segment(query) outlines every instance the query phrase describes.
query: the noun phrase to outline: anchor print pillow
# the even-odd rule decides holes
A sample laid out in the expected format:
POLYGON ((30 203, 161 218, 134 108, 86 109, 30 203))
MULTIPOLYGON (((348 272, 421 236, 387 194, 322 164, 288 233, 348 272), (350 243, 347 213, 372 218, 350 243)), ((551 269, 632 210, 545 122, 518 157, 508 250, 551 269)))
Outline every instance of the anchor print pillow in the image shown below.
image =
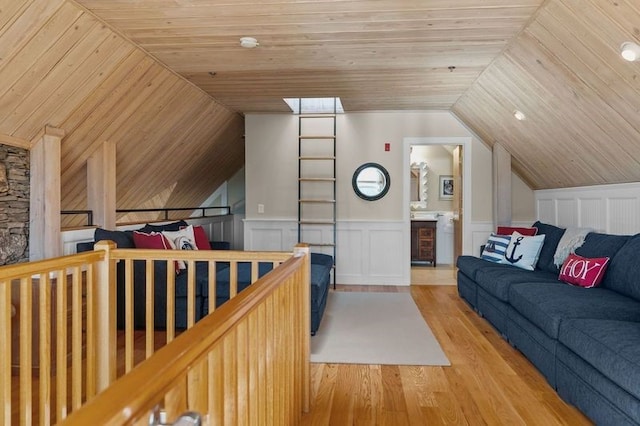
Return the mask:
POLYGON ((524 236, 518 232, 514 232, 511 236, 510 240, 501 263, 508 264, 527 270, 534 270, 538 260, 543 243, 544 243, 545 235, 529 236, 524 236))

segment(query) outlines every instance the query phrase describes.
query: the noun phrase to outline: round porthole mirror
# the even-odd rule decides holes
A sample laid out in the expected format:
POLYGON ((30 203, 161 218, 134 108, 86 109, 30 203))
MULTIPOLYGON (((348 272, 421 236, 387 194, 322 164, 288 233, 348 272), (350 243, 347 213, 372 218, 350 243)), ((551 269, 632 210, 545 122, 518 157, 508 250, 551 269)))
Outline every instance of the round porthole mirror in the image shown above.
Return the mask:
POLYGON ((388 192, 390 185, 390 176, 386 169, 382 166, 376 163, 366 163, 357 168, 353 176, 352 183, 353 188, 357 196, 368 201, 372 201, 380 199, 388 192))

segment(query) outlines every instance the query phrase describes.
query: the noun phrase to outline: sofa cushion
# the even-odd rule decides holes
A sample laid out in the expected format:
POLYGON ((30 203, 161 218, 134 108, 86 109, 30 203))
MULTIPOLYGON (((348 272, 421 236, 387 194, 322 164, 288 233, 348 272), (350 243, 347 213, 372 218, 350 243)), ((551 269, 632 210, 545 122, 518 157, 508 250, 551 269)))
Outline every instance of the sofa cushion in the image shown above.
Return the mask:
POLYGON ((135 248, 132 231, 113 231, 107 230, 100 228, 96 228, 94 234, 94 241, 108 240, 115 241, 117 248, 135 248))
POLYGON ((330 255, 319 253, 311 253, 310 259, 310 263, 320 265, 330 269, 333 267, 333 257, 330 255))
POLYGON ((589 258, 606 257, 613 258, 618 251, 626 244, 631 237, 627 235, 615 235, 590 232, 586 236, 583 244, 574 251, 580 256, 589 258))
POLYGON ((151 224, 147 224, 142 228, 138 230, 146 233, 154 232, 171 231, 176 231, 180 230, 180 228, 188 226, 188 223, 183 220, 178 221, 166 224, 156 225, 151 224))
POLYGON ((636 397, 640 398, 640 347, 640 323, 612 320, 574 319, 563 321, 560 327, 559 341, 605 376, 636 397))
POLYGON ((629 239, 620 249, 611 260, 606 274, 600 287, 608 288, 627 296, 640 300, 640 274, 638 270, 638 253, 640 253, 640 233, 629 239))
MULTIPOLYGON (((218 262, 216 265, 216 297, 228 299, 230 296, 230 268, 227 262, 218 262)), ((239 262, 237 268, 237 293, 248 287, 251 283, 251 264, 248 262, 239 262)), ((273 269, 273 263, 269 262, 260 262, 258 266, 258 278, 261 277, 273 269)), ((208 287, 204 289, 203 294, 205 298, 208 296, 206 292, 208 287)))
POLYGON ((517 283, 528 282, 528 283, 539 282, 553 282, 557 280, 557 276, 551 273, 540 271, 531 271, 508 266, 507 268, 483 268, 478 271, 475 279, 477 284, 490 294, 495 297, 504 302, 508 302, 509 290, 510 286, 517 283))
POLYGON ((560 323, 567 319, 610 319, 626 321, 640 321, 640 303, 613 291, 600 287, 588 289, 567 285, 559 281, 554 282, 520 283, 512 285, 509 289, 509 302, 516 311, 550 336, 557 339, 560 323))
POLYGON ((322 297, 329 287, 331 268, 324 265, 311 263, 311 279, 310 277, 311 284, 311 298, 312 304, 311 309, 316 310, 320 305, 322 301, 322 297))
POLYGON ((490 262, 474 256, 463 255, 458 257, 456 264, 457 268, 465 275, 473 280, 475 280, 478 271, 490 267, 504 269, 512 269, 512 267, 505 265, 497 264, 493 262, 490 262))
POLYGON ((545 240, 540 252, 538 262, 536 267, 537 269, 558 274, 560 269, 554 264, 554 257, 557 246, 565 231, 565 229, 557 227, 553 225, 547 224, 537 221, 532 226, 538 229, 537 235, 545 235, 545 240))

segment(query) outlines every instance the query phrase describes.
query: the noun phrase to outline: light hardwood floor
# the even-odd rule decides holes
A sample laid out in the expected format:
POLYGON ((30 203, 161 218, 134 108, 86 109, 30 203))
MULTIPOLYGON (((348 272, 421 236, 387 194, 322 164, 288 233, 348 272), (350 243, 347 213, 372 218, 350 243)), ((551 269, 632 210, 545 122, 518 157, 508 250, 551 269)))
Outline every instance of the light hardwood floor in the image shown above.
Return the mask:
POLYGON ((312 364, 312 400, 310 412, 303 417, 303 425, 458 425, 587 425, 592 424, 578 410, 562 401, 539 373, 521 354, 502 339, 488 323, 469 308, 459 297, 455 285, 414 285, 408 288, 369 286, 338 286, 337 291, 409 291, 452 364, 448 367, 312 364))

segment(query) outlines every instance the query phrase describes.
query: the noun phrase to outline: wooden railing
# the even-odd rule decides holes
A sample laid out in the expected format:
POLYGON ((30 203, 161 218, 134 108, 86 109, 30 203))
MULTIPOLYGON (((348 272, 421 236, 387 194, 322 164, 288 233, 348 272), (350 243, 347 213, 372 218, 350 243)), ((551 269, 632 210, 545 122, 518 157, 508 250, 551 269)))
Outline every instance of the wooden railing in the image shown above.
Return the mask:
POLYGON ((83 402, 96 394, 95 302, 97 283, 95 274, 97 267, 105 258, 105 252, 97 251, 30 263, 19 264, 0 268, 0 373, 0 422, 5 425, 14 424, 28 425, 33 423, 48 424, 65 417, 71 410, 79 408, 83 402))
POLYGON ((106 425, 147 424, 151 410, 159 404, 171 421, 186 410, 200 412, 208 425, 290 425, 298 423, 303 411, 309 410, 309 259, 305 254, 291 258, 167 345, 77 411, 71 414, 63 424, 78 425, 95 424, 106 425))
MULTIPOLYGON (((249 415, 260 418, 292 419, 308 406, 309 310, 309 256, 291 258, 291 253, 117 249, 112 242, 100 242, 92 252, 38 262, 0 267, 0 396, 0 420, 5 424, 50 424, 61 421, 101 391, 106 391, 119 375, 138 371, 134 366, 144 358, 140 368, 150 374, 163 364, 158 359, 171 359, 176 370, 163 373, 175 378, 174 390, 165 395, 168 385, 152 389, 148 384, 126 388, 128 405, 143 386, 152 399, 138 402, 143 411, 164 398, 166 410, 171 414, 183 406, 197 408, 210 415, 242 419, 249 415), (157 340, 153 316, 154 292, 154 264, 166 261, 166 310, 173 314, 175 306, 175 276, 174 264, 177 259, 187 263, 187 306, 189 330, 176 337, 182 330, 176 330, 174 315, 168 314, 161 342, 157 340), (146 263, 146 327, 142 331, 133 329, 133 265, 138 259, 146 263), (195 262, 208 262, 208 298, 211 315, 195 325, 195 262), (238 262, 250 262, 252 283, 258 280, 258 262, 273 262, 274 270, 243 292, 237 293, 238 262), (229 263, 231 300, 216 311, 216 266, 218 262, 229 263), (124 262, 125 314, 124 330, 116 330, 116 262, 124 262), (285 394, 277 394, 273 400, 273 380, 281 380, 285 394), (236 405, 227 405, 232 386, 237 392, 236 405), (159 358, 153 353, 163 344, 167 358, 159 358), (144 337, 141 358, 140 347, 133 342, 141 333, 144 337), (267 408, 282 401, 284 405, 274 411, 267 408), (257 383, 261 392, 255 393, 257 383)), ((131 411, 131 418, 143 418, 145 413, 131 411)))

